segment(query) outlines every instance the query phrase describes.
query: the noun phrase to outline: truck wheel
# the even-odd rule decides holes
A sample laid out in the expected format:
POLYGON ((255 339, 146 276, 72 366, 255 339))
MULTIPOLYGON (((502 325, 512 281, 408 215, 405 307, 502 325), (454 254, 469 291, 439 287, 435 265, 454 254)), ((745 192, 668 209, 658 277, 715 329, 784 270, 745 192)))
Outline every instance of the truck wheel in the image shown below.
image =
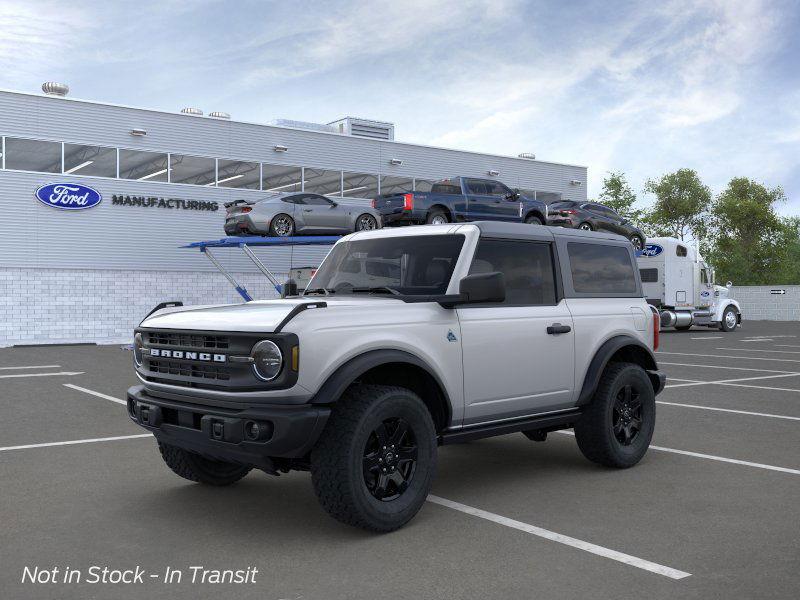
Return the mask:
POLYGON ((437 454, 436 431, 430 414, 420 398, 408 389, 393 386, 359 385, 350 388, 335 405, 323 432, 311 454, 311 468, 312 482, 317 496, 324 509, 336 519, 347 524, 378 532, 393 531, 408 522, 420 509, 426 498, 435 474, 437 454))
POLYGON ((731 332, 736 329, 738 324, 738 320, 736 312, 733 308, 729 306, 725 310, 719 327, 721 331, 727 332, 731 332))
POLYGON ((281 213, 272 218, 269 230, 270 235, 278 237, 284 237, 293 236, 295 229, 295 225, 293 219, 287 215, 281 213))
POLYGON ((434 208, 427 213, 426 223, 431 224, 445 224, 449 223, 449 219, 447 213, 441 209, 434 208))
POLYGON ((526 224, 530 224, 541 225, 543 224, 542 220, 537 216, 533 215, 529 215, 531 216, 526 217, 525 222, 526 224))
POLYGON ((655 397, 652 385, 641 366, 631 363, 612 363, 604 372, 592 401, 574 428, 577 443, 584 456, 591 461, 610 467, 627 468, 639 462, 649 447, 655 424, 655 397))
POLYGON ((251 468, 242 465, 209 459, 175 446, 158 442, 160 452, 164 461, 170 469, 178 475, 188 480, 216 486, 224 486, 232 484, 240 480, 250 472, 251 468))

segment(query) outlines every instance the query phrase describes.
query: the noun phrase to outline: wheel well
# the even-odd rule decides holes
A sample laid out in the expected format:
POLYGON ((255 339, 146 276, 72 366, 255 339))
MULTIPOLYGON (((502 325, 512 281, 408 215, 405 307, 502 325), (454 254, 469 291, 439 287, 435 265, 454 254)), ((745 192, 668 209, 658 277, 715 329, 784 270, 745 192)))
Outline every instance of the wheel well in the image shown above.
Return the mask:
POLYGON ((629 336, 619 336, 608 340, 602 345, 593 358, 588 368, 578 401, 578 405, 584 405, 590 402, 596 390, 603 373, 608 365, 625 362, 637 364, 647 372, 655 391, 660 386, 660 382, 655 372, 657 368, 656 360, 649 349, 644 346, 637 340, 629 336))
POLYGON ((626 362, 637 364, 646 370, 655 370, 657 366, 651 355, 645 350, 638 346, 628 345, 630 346, 624 346, 616 351, 610 358, 607 364, 626 362))
POLYGON ((409 363, 393 362, 379 365, 371 368, 357 377, 350 385, 366 384, 389 385, 403 387, 409 389, 415 393, 422 399, 432 416, 437 432, 441 431, 449 425, 450 419, 450 408, 445 393, 434 377, 426 369, 409 363))
POLYGON ((452 212, 450 210, 447 206, 440 204, 436 204, 431 206, 428 211, 429 213, 435 210, 439 209, 447 215, 449 220, 451 223, 454 221, 452 212))
POLYGON ((525 214, 525 219, 526 219, 531 216, 535 216, 539 218, 541 220, 542 224, 546 224, 546 220, 544 216, 540 211, 534 209, 529 211, 525 214))

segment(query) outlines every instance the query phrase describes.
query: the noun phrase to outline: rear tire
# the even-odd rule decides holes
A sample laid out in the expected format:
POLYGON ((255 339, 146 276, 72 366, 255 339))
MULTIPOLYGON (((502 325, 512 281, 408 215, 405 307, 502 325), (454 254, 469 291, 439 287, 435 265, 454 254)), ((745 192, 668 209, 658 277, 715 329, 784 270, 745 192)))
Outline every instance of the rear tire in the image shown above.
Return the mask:
POLYGON ((181 448, 160 442, 158 442, 159 450, 164 461, 174 473, 190 481, 217 486, 225 486, 230 485, 240 480, 250 472, 251 467, 242 465, 209 459, 181 448))
POLYGON ((281 213, 272 218, 270 223, 269 234, 276 237, 289 237, 295 234, 295 224, 292 218, 285 214, 281 213))
POLYGON ((372 215, 366 213, 361 215, 356 219, 355 226, 355 231, 368 231, 378 229, 378 223, 376 218, 372 215))
POLYGON ((428 212, 426 219, 426 224, 446 224, 450 222, 449 216, 447 214, 443 209, 434 208, 428 212))
POLYGON ((538 216, 534 215, 529 215, 531 216, 526 217, 525 222, 526 224, 543 225, 542 221, 538 216))
POLYGON ((723 313, 722 320, 719 327, 721 331, 728 332, 732 332, 737 328, 738 324, 738 317, 736 311, 730 306, 725 309, 723 313))
POLYGON ((417 395, 402 387, 375 385, 357 385, 350 388, 337 402, 321 436, 311 454, 311 475, 315 492, 323 508, 334 518, 344 523, 376 532, 387 532, 397 529, 413 518, 425 501, 436 471, 437 448, 436 431, 429 411, 417 395))
POLYGON ((655 422, 655 396, 652 384, 643 368, 634 363, 611 363, 603 374, 594 397, 574 428, 576 439, 580 450, 586 458, 601 465, 618 468, 628 468, 638 463, 647 451, 652 438, 655 422))
POLYGON ((578 227, 578 229, 586 231, 593 231, 594 229, 591 224, 587 222, 582 222, 578 227))

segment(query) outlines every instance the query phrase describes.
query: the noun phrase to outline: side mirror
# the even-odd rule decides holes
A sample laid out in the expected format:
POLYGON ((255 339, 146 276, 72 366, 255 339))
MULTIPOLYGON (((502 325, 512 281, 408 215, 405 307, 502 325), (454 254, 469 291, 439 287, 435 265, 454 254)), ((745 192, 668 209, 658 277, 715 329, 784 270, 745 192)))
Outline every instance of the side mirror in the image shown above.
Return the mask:
POLYGON ((465 304, 488 303, 502 303, 505 299, 505 284, 504 275, 500 272, 485 273, 468 275, 460 280, 459 292, 463 299, 461 303, 465 304))
POLYGON ((331 203, 330 208, 334 208, 338 207, 338 203, 334 201, 331 201, 331 203))
POLYGON ((281 297, 284 298, 298 295, 298 288, 297 284, 294 280, 290 278, 283 285, 281 289, 281 297))

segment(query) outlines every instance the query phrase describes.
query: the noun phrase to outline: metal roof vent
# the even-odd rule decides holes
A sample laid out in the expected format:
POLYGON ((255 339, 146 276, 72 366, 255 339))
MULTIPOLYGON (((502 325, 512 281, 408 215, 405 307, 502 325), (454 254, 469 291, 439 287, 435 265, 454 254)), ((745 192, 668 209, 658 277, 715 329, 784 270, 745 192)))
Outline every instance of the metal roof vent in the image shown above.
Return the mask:
POLYGON ((212 118, 223 119, 228 119, 228 121, 231 117, 230 113, 218 111, 214 111, 208 114, 208 116, 212 118))
POLYGON ((65 97, 69 92, 69 85, 55 82, 46 82, 42 84, 42 89, 45 94, 55 96, 65 97))
POLYGON ((329 123, 340 133, 353 136, 392 141, 394 140, 394 124, 388 122, 384 122, 358 118, 349 116, 339 120, 329 123))
POLYGON ((536 158, 535 154, 527 152, 523 152, 523 153, 518 154, 518 157, 524 159, 531 160, 535 160, 536 158))
POLYGON ((204 114, 202 110, 197 108, 191 107, 188 107, 181 109, 180 113, 197 116, 201 116, 204 114))

